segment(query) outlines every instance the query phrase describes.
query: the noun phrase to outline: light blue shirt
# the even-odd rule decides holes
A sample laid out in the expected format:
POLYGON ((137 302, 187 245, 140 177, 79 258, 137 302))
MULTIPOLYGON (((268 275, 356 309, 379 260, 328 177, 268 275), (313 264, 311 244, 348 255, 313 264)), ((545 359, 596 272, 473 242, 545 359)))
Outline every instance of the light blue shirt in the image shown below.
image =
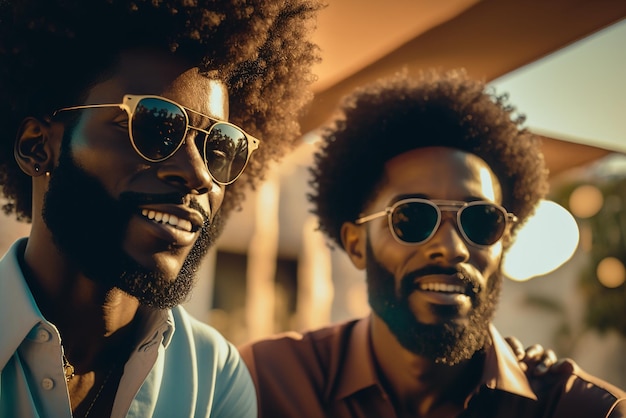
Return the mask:
MULTIPOLYGON (((248 370, 242 361, 236 348, 213 328, 193 318, 180 306, 168 311, 142 309, 142 337, 125 366, 113 407, 112 417, 147 417, 180 418, 219 417, 232 418, 257 416, 257 408, 255 390, 248 370)), ((27 285, 18 262, 17 251, 23 251, 26 239, 15 242, 0 263, 0 418, 72 418, 70 402, 62 364, 62 349, 60 336, 56 327, 42 316, 27 285)))

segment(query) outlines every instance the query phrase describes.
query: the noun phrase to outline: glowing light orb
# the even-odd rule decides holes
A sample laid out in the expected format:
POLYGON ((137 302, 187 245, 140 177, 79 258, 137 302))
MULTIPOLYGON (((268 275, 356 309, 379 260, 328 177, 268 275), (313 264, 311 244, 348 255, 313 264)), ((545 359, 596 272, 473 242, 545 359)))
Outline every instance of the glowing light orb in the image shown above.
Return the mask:
POLYGON ((626 278, 626 270, 623 263, 618 259, 614 257, 606 257, 599 262, 596 271, 597 277, 601 284, 608 288, 616 288, 623 284, 626 278))
POLYGON ((569 208, 573 215, 582 218, 588 218, 593 216, 599 212, 603 205, 604 199, 601 191, 596 186, 590 185, 581 185, 572 192, 569 199, 569 208))
POLYGON ((578 246, 579 238, 579 228, 571 213, 555 202, 545 200, 540 202, 534 215, 518 230, 514 244, 510 247, 503 263, 503 271, 506 276, 515 281, 523 281, 546 274, 556 269, 570 259, 578 246))

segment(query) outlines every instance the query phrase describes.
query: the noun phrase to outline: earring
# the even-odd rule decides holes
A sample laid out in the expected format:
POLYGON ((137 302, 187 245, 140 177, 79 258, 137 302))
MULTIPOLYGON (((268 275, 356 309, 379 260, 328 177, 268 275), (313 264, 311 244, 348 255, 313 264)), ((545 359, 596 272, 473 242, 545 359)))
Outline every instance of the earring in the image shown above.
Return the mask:
POLYGON ((38 173, 40 172, 40 168, 41 169, 39 164, 35 164, 34 167, 35 172, 38 173))

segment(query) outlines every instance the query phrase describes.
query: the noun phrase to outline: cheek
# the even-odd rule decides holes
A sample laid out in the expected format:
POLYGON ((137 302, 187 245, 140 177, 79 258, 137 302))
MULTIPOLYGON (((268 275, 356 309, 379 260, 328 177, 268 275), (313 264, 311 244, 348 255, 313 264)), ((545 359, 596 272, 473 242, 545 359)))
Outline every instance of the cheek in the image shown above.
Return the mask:
POLYGON ((208 199, 211 210, 211 221, 215 217, 222 205, 226 192, 226 186, 219 185, 218 183, 213 182, 211 189, 208 194, 208 199))
POLYGON ((129 141, 121 136, 103 129, 92 129, 81 124, 73 131, 70 143, 70 152, 76 164, 92 175, 100 179, 109 192, 113 192, 117 178, 132 176, 139 170, 146 167, 129 145, 129 141))
POLYGON ((373 253, 377 260, 387 271, 392 273, 396 279, 396 282, 399 282, 403 276, 410 272, 409 267, 411 260, 415 260, 419 246, 410 246, 401 244, 395 240, 388 229, 386 221, 383 225, 372 227, 368 230, 369 238, 373 253))
POLYGON ((475 265, 480 268, 481 272, 486 279, 498 271, 500 267, 500 262, 502 258, 503 251, 503 247, 501 241, 492 246, 482 250, 477 251, 473 257, 476 260, 475 265))

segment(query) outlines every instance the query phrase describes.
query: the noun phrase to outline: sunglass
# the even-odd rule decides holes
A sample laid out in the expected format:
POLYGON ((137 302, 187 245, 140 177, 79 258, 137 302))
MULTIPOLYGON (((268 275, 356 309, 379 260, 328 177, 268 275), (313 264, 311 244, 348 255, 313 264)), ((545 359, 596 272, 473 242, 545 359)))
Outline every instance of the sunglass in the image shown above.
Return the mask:
POLYGON ((480 247, 486 247, 494 244, 502 238, 509 222, 517 222, 517 217, 497 204, 485 201, 474 201, 470 202, 439 200, 430 200, 419 198, 409 198, 398 201, 381 211, 357 219, 355 223, 359 225, 384 216, 388 216, 388 225, 393 236, 398 242, 405 244, 421 244, 426 242, 434 236, 441 223, 442 211, 456 212, 456 219, 459 230, 466 241, 471 244, 480 247))
POLYGON ((204 159, 208 170, 214 180, 221 185, 232 184, 243 172, 253 151, 258 148, 259 140, 246 133, 240 128, 230 123, 216 119, 184 107, 173 101, 159 96, 133 95, 125 95, 121 104, 98 104, 67 107, 54 111, 53 117, 61 112, 94 108, 118 107, 128 113, 128 132, 132 146, 141 157, 150 162, 161 162, 173 156, 183 144, 190 129, 205 135, 203 147, 204 159), (206 130, 190 124, 189 113, 208 119, 213 124, 206 130))

